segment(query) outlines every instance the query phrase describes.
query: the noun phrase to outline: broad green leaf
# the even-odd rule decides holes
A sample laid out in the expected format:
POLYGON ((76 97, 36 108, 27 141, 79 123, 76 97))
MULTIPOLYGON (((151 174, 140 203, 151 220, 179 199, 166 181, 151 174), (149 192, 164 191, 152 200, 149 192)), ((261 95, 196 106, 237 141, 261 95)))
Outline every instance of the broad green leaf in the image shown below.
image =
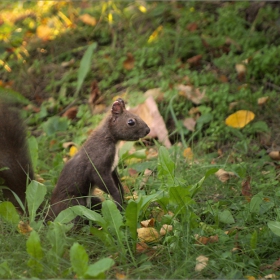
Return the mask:
POLYGON ((38 144, 36 138, 33 136, 31 136, 28 140, 28 144, 30 152, 32 165, 34 170, 36 170, 38 158, 38 144))
POLYGON ((107 200, 102 203, 102 207, 101 211, 104 219, 106 222, 106 226, 107 230, 111 230, 111 232, 115 232, 119 237, 120 230, 119 229, 123 224, 123 218, 116 206, 115 202, 114 202, 110 200, 107 200))
POLYGON ((48 228, 47 237, 52 247, 51 251, 54 253, 55 257, 62 257, 65 251, 66 245, 66 232, 68 232, 71 228, 71 226, 59 223, 51 222, 50 223, 48 228))
POLYGON ((166 147, 161 146, 159 150, 158 163, 158 177, 162 179, 167 178, 167 183, 173 181, 174 183, 174 179, 175 173, 174 175, 175 169, 175 164, 170 157, 170 155, 166 147))
POLYGON ((92 62, 92 56, 93 52, 97 47, 97 43, 95 42, 88 47, 83 56, 81 60, 79 69, 78 70, 77 88, 76 89, 75 96, 77 96, 78 92, 79 92, 86 77, 90 69, 92 62))
POLYGON ((219 221, 224 223, 226 224, 230 224, 235 223, 235 221, 230 211, 229 210, 225 210, 221 212, 218 215, 219 221))
POLYGON ((49 118, 48 119, 42 126, 45 132, 49 137, 59 131, 66 131, 68 127, 69 121, 69 120, 63 117, 54 116, 49 118))
POLYGON ((78 243, 74 243, 71 248, 70 251, 70 260, 73 271, 77 274, 78 278, 83 278, 83 277, 86 272, 88 268, 88 256, 84 247, 78 243))
POLYGON ((275 235, 280 236, 280 222, 276 221, 269 221, 267 224, 270 229, 275 235))
POLYGON ((35 220, 36 212, 43 201, 47 191, 45 186, 42 184, 36 181, 32 180, 30 184, 28 186, 26 192, 26 197, 28 208, 29 215, 30 219, 30 222, 33 222, 35 220))
POLYGON ((43 253, 39 236, 37 232, 33 230, 30 234, 30 235, 26 243, 27 251, 28 255, 29 253, 30 258, 28 262, 28 266, 32 269, 36 276, 37 275, 43 271, 43 267, 40 261, 43 257, 43 253))
POLYGON ((181 187, 180 186, 176 187, 170 187, 169 190, 169 203, 172 204, 178 205, 180 207, 186 206, 194 203, 195 202, 191 199, 189 189, 185 187, 181 187))
POLYGON ((104 258, 89 266, 85 274, 85 278, 92 279, 104 279, 106 278, 105 273, 108 270, 115 264, 114 260, 113 260, 110 258, 104 258))
POLYGON ((103 226, 107 223, 105 221, 100 214, 84 206, 80 205, 77 205, 70 207, 60 212, 58 216, 56 217, 54 221, 60 223, 68 223, 72 221, 78 216, 83 216, 87 218, 89 220, 93 221, 97 223, 101 226, 103 226))
POLYGON ((18 225, 20 218, 19 220, 19 215, 16 209, 12 203, 8 201, 7 201, 0 203, 0 216, 6 221, 16 226, 18 225))
POLYGON ((130 201, 129 201, 127 206, 125 210, 126 224, 126 226, 128 226, 130 230, 131 236, 135 242, 137 239, 137 233, 138 215, 138 207, 136 202, 132 200, 130 201))
POLYGON ((250 212, 253 213, 259 214, 260 210, 260 207, 263 201, 263 199, 264 197, 262 192, 259 193, 253 196, 250 202, 250 212))
POLYGON ((116 246, 115 242, 115 238, 112 237, 112 235, 108 234, 104 229, 100 230, 100 229, 95 227, 91 227, 90 229, 90 233, 94 236, 98 238, 103 242, 106 247, 112 246, 116 246))
POLYGON ((12 273, 10 268, 7 262, 8 261, 4 261, 4 262, 0 264, 0 278, 3 279, 7 279, 12 278, 12 273))

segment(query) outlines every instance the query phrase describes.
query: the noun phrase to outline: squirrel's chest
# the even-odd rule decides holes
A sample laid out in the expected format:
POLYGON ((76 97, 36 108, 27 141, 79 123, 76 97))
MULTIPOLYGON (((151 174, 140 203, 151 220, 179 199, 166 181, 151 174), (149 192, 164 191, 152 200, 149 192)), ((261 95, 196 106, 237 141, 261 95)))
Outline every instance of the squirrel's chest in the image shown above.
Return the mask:
POLYGON ((119 148, 120 144, 118 143, 120 143, 119 141, 116 145, 114 158, 113 163, 111 168, 111 172, 113 172, 117 166, 119 161, 119 148))

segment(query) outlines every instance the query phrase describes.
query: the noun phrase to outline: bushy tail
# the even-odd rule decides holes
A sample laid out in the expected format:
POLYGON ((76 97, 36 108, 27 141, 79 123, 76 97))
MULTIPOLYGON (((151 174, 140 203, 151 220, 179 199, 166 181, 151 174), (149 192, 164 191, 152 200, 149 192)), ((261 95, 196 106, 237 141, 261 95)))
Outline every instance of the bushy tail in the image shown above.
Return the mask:
MULTIPOLYGON (((18 110, 11 105, 0 101, 0 176, 4 181, 3 185, 14 191, 23 203, 25 203, 25 197, 26 187, 31 180, 34 179, 34 174, 31 163, 28 146, 26 140, 26 128, 18 110)), ((3 188, 3 194, 5 198, 13 203, 17 208, 19 205, 11 191, 3 188)))

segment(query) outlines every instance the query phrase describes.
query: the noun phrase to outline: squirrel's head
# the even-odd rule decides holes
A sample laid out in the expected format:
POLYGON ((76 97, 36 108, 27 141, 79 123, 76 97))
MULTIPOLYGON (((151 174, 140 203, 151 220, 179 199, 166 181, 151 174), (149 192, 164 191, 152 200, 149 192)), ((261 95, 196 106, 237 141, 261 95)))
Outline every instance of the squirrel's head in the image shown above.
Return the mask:
POLYGON ((110 129, 112 134, 116 140, 121 140, 134 141, 146 136, 150 131, 150 129, 144 121, 138 116, 126 110, 124 101, 120 97, 113 103, 111 111, 111 116, 110 129))

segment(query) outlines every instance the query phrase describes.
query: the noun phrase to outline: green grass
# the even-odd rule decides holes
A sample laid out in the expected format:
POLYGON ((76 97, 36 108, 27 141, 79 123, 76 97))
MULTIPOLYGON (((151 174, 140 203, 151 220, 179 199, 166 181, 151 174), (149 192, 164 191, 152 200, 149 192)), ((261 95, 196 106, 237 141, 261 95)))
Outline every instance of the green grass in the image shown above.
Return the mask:
MULTIPOLYGON (((109 201, 105 201, 104 212, 97 214, 79 208, 49 225, 42 224, 42 217, 30 223, 35 233, 24 235, 17 231, 17 221, 27 217, 19 217, 8 204, 1 203, 0 238, 1 245, 0 278, 114 278, 123 273, 128 279, 141 278, 181 279, 190 278, 244 278, 250 276, 261 278, 271 273, 280 276, 273 264, 278 258, 280 231, 280 196, 278 164, 272 161, 267 154, 267 149, 279 145, 279 48, 279 5, 271 3, 245 2, 146 2, 146 13, 140 11, 138 2, 89 2, 49 3, 42 7, 37 3, 2 4, 1 8, 16 20, 5 21, 1 26, 0 58, 1 94, 14 94, 9 87, 31 100, 32 104, 22 113, 29 127, 29 138, 34 135, 39 148, 31 150, 33 158, 38 158, 34 171, 43 178, 47 193, 45 197, 37 190, 38 197, 29 203, 43 199, 47 204, 69 151, 62 144, 71 140, 80 146, 103 117, 99 115, 92 116, 87 103, 92 81, 96 79, 103 98, 102 104, 111 104, 113 97, 123 94, 131 107, 141 102, 145 91, 159 87, 165 95, 157 103, 169 131, 173 146, 168 151, 152 141, 150 142, 159 155, 149 160, 145 154, 140 162, 136 154, 128 161, 125 152, 118 170, 131 190, 137 192, 139 199, 126 201, 123 212, 119 213, 109 201), (163 224, 173 225, 173 230, 159 240, 154 241, 145 252, 138 252, 135 248, 137 241, 136 231, 141 221, 155 217, 155 228, 159 231, 163 224), (243 129, 226 127, 225 120, 229 114, 242 109, 253 111, 257 117, 243 129), (206 98, 198 105, 178 93, 177 85, 189 85, 206 92, 206 98), (52 40, 42 41, 36 37, 36 28, 48 22, 57 27, 58 33, 52 40), (86 215, 92 224, 75 230, 67 223, 67 215, 86 215), (189 131, 182 123, 194 106, 199 109, 195 132, 189 131), (59 116, 71 102, 79 107, 77 118, 71 121, 59 116), (237 175, 222 183, 213 173, 221 168, 237 175), (87 13, 98 20, 97 26, 90 26, 79 20, 79 16, 87 13), (201 271, 195 271, 196 258, 202 255, 208 258, 207 266, 201 271), (250 177, 251 195, 250 200, 242 194, 242 183, 250 177), (129 52, 134 57, 134 67, 128 71, 123 65, 129 52), (187 146, 191 147, 194 154, 193 160, 187 160, 182 153, 187 146), (202 244, 195 238, 215 236, 217 242, 202 244), (244 64, 247 72, 242 76, 237 73, 235 64, 244 64), (152 174, 143 186, 144 170, 151 169, 152 174), (261 106, 256 101, 262 96, 269 96, 267 103, 261 106), (203 56, 197 64, 189 63, 189 59, 197 55, 203 56), (138 172, 135 178, 129 174, 130 167, 138 172), (67 26, 63 15, 73 22, 72 27, 67 26), (64 68, 61 64, 72 59, 73 63, 64 68), (159 30, 153 41, 148 41, 155 30, 159 30), (28 8, 33 16, 23 17, 28 8), (230 109, 231 102, 238 102, 234 108, 230 109), (82 61, 88 49, 88 59, 82 61), (114 20, 109 22, 110 13, 114 20), (98 231, 100 225, 104 230, 98 231)), ((138 150, 148 148, 142 144, 137 146, 138 150)))

